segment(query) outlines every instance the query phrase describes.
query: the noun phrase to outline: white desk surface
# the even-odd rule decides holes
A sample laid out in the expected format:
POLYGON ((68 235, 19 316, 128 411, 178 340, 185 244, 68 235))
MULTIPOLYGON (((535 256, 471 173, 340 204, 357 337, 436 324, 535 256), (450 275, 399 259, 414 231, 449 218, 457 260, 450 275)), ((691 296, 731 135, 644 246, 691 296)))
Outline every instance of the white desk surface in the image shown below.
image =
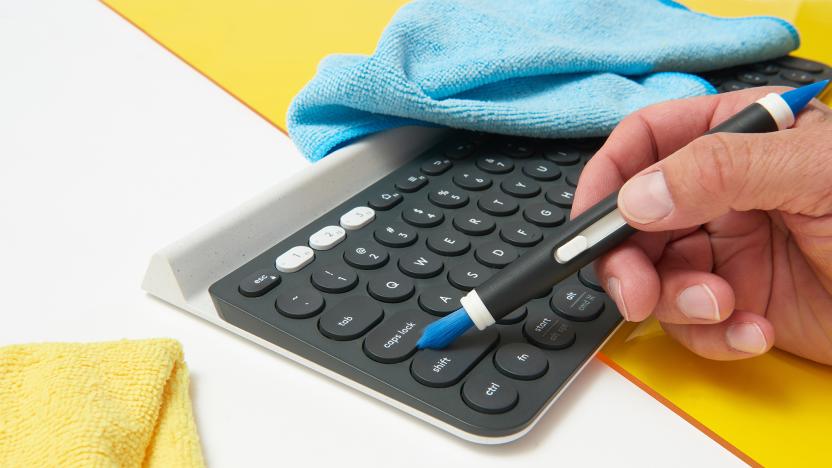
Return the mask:
POLYGON ((99 3, 56 1, 0 2, 0 290, 3 299, 0 345, 45 341, 89 341, 172 336, 182 342, 192 377, 191 391, 204 452, 210 466, 423 466, 435 459, 439 466, 556 466, 560 465, 687 466, 741 465, 741 461, 600 362, 593 362, 532 432, 522 440, 506 446, 484 447, 464 442, 147 295, 138 287, 149 259, 156 250, 308 165, 281 133, 99 3))

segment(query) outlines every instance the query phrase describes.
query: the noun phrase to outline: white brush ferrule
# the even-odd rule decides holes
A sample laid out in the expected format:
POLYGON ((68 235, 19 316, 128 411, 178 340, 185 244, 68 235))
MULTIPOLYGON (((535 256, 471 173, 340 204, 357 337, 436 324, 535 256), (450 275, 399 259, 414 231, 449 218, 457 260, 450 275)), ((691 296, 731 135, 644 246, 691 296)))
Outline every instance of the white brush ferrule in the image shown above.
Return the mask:
POLYGON ((459 300, 461 304, 476 327, 481 331, 494 324, 495 320, 490 312, 482 301, 475 290, 473 290, 459 300))
POLYGON ((765 108, 776 122, 779 131, 790 128, 795 122, 795 117, 786 101, 778 93, 771 93, 756 101, 756 102, 765 108))

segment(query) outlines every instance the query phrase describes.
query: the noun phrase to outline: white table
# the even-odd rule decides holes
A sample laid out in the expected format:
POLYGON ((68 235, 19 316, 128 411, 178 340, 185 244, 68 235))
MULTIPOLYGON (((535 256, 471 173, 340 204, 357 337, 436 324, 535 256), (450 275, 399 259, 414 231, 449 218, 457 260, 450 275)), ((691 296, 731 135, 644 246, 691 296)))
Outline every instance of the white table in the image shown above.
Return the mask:
POLYGON ((0 345, 44 341, 88 341, 171 336, 182 342, 192 377, 191 395, 207 461, 213 466, 297 466, 314 460, 314 466, 425 466, 424 456, 441 463, 436 466, 475 463, 491 466, 620 465, 739 465, 738 459, 602 363, 594 361, 528 437, 507 446, 483 447, 462 441, 142 293, 139 285, 151 253, 308 165, 284 135, 103 6, 93 2, 0 1, 0 291, 3 295, 0 345))

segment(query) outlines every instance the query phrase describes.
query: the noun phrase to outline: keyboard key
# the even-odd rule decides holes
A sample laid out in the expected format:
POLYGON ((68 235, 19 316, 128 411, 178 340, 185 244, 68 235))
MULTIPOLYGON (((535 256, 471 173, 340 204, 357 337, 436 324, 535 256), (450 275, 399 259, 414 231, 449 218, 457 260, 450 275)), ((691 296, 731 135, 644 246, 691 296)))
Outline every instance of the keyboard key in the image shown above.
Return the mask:
POLYGON ((722 92, 730 92, 750 88, 752 87, 752 85, 734 80, 730 80, 723 83, 719 88, 722 92))
POLYGON ((395 183, 395 187, 399 190, 410 193, 411 192, 416 192, 427 184, 428 180, 426 176, 422 175, 412 175, 404 178, 395 183))
POLYGON ((400 193, 387 191, 379 193, 369 200, 368 204, 372 209, 383 211, 388 210, 395 206, 402 201, 403 198, 400 193))
POLYGON ((524 209, 523 214, 524 219, 536 225, 544 227, 553 227, 562 224, 565 220, 565 215, 561 209, 547 203, 537 203, 531 205, 524 209))
POLYGON ((468 195, 460 192, 455 192, 445 188, 440 188, 440 189, 429 192, 428 199, 434 204, 443 208, 459 208, 466 205, 468 203, 469 199, 468 195))
POLYGON ((745 72, 737 75, 737 80, 756 86, 762 86, 768 84, 768 79, 763 75, 759 73, 751 72, 745 72))
POLYGON ((457 256, 466 253, 470 247, 470 241, 464 236, 458 232, 447 230, 431 233, 427 240, 427 247, 432 251, 438 254, 446 256, 457 256))
POLYGON ((320 318, 318 323, 321 333, 329 338, 340 341, 353 340, 362 336, 370 329, 381 321, 384 315, 382 307, 376 302, 365 296, 352 296, 345 299, 326 311, 320 318))
POLYGON ((444 219, 444 215, 442 211, 437 209, 434 207, 423 202, 421 203, 406 205, 402 210, 402 218, 409 224, 419 227, 433 227, 442 223, 444 219))
POLYGON ((496 192, 491 194, 485 194, 478 200, 478 207, 486 213, 496 216, 508 216, 516 212, 519 206, 518 202, 514 199, 501 193, 496 192))
POLYGON ((306 246, 296 246, 281 254, 276 260, 276 267, 280 272, 290 273, 298 271, 313 261, 315 256, 314 251, 310 248, 306 246))
POLYGON ((425 162, 421 167, 421 171, 426 174, 434 176, 439 175, 445 172, 454 165, 449 159, 438 157, 440 158, 432 158, 425 162))
POLYGON ((514 167, 514 162, 510 159, 502 156, 494 155, 486 155, 477 159, 476 164, 478 168, 489 173, 500 174, 511 172, 514 167))
POLYGON ((316 315, 324 308, 325 302, 323 296, 317 291, 310 287, 305 287, 282 294, 276 298, 275 305, 277 311, 284 316, 295 319, 299 319, 311 317, 316 315))
POLYGON ((398 273, 383 272, 383 274, 379 274, 369 281, 368 286, 368 291, 371 296, 380 301, 391 303, 401 302, 406 300, 412 296, 414 292, 414 284, 412 280, 398 273))
POLYGON ((576 334, 573 328, 572 324, 560 318, 547 315, 534 320, 527 320, 523 329, 524 334, 529 341, 536 346, 545 349, 558 350, 566 348, 570 346, 575 342, 576 334))
POLYGON ((578 186, 580 174, 578 173, 571 173, 566 176, 565 180, 568 185, 572 187, 576 187, 578 186))
POLYGON ((458 213, 453 219, 453 226, 460 231, 467 234, 479 236, 487 234, 493 231, 496 225, 494 220, 490 217, 475 210, 469 210, 458 213))
POLYGON ((521 247, 529 247, 537 244, 542 238, 542 232, 536 226, 523 222, 513 222, 504 224, 500 231, 500 237, 505 241, 513 245, 521 247))
POLYGON ((507 315, 496 321, 496 323, 503 325, 507 325, 521 322, 526 317, 527 313, 527 306, 523 306, 516 309, 507 315))
POLYGON ((517 250, 513 247, 503 242, 497 241, 494 241, 483 244, 476 248, 475 257, 479 262, 486 266, 494 268, 503 268, 518 258, 517 250))
POLYGON ((490 414, 496 414, 505 412, 511 409, 517 404, 518 398, 518 393, 515 387, 504 377, 495 375, 491 375, 484 373, 474 374, 463 383, 462 396, 463 400, 468 406, 477 411, 490 414))
POLYGON ((444 316, 455 311, 461 307, 460 299, 464 294, 457 289, 449 286, 436 286, 425 289, 419 296, 418 302, 421 308, 427 312, 439 316, 444 316))
POLYGON ((358 277, 356 273, 349 268, 339 265, 326 265, 318 268, 311 274, 311 283, 318 289, 325 292, 334 293, 342 293, 350 290, 354 288, 358 282, 358 277))
POLYGON ((354 244, 344 252, 344 259, 346 263, 353 267, 366 270, 379 268, 386 264, 389 259, 389 254, 384 248, 372 241, 364 241, 354 244))
POLYGON ((565 318, 575 321, 588 321, 596 319, 604 309, 604 302, 600 295, 596 292, 581 286, 567 286, 556 291, 552 296, 550 303, 552 310, 565 318))
POLYGON ((475 147, 474 143, 467 141, 458 141, 447 145, 444 154, 448 157, 455 160, 463 159, 471 155, 475 147))
POLYGON ((346 233, 345 229, 339 226, 326 226, 310 236, 309 239, 309 246, 317 250, 328 250, 343 241, 346 237, 346 233))
POLYGON ((481 285, 494 274, 494 270, 469 260, 468 260, 451 269, 448 274, 448 280, 454 286, 462 290, 471 290, 481 285))
POLYGON ((555 180, 561 175, 561 171, 556 165, 548 161, 544 161, 532 161, 524 165, 522 170, 524 174, 537 180, 544 181, 550 181, 555 180))
POLYGON ((594 264, 590 264, 580 269, 578 276, 580 281, 585 285, 595 290, 603 292, 603 289, 598 278, 594 268, 594 264))
POLYGON ((416 352, 416 344, 425 326, 432 321, 431 317, 418 310, 408 310, 397 313, 383 322, 368 334, 364 342, 364 350, 368 357, 381 363, 394 363, 403 361, 416 352))
POLYGON ((526 158, 532 156, 535 151, 534 146, 530 141, 516 140, 503 141, 498 147, 498 150, 502 153, 514 158, 526 158))
POLYGON ((399 259, 398 264, 400 270, 407 275, 416 278, 429 278, 437 275, 443 270, 444 266, 441 258, 421 247, 418 247, 406 253, 399 259))
POLYGON ((545 198, 550 202, 562 208, 571 208, 574 197, 574 188, 571 187, 564 183, 555 183, 545 194, 545 198))
POLYGON ((375 211, 371 208, 363 206, 358 206, 341 216, 340 221, 340 226, 347 230, 356 230, 362 228, 371 222, 372 222, 375 217, 375 211))
POLYGON ((374 238, 383 245, 390 247, 405 247, 411 245, 417 240, 418 236, 415 230, 405 224, 397 222, 382 224, 374 231, 374 238))
POLYGON ((453 178, 454 183, 463 189, 477 191, 489 188, 492 184, 492 179, 482 173, 470 171, 460 173, 456 174, 453 178))
POLYGON ((811 73, 798 70, 786 70, 781 72, 780 76, 785 79, 801 84, 807 84, 815 82, 815 77, 811 73))
POLYGON ((239 292, 246 297, 258 297, 263 295, 270 291, 280 283, 281 279, 280 275, 272 269, 264 269, 255 272, 243 279, 238 288, 239 292))
POLYGON ((774 75, 781 71, 779 67, 771 63, 758 63, 751 66, 756 71, 768 75, 774 75))
POLYGON ((791 56, 787 56, 776 60, 776 63, 784 67, 798 70, 810 73, 819 73, 823 71, 823 66, 818 63, 803 59, 799 59, 791 56))
POLYGON ((572 165, 576 164, 580 161, 582 154, 580 150, 562 144, 549 150, 545 151, 544 156, 546 159, 561 166, 572 165))
POLYGON ((411 373, 415 380, 427 386, 434 387, 447 387, 458 383, 494 346, 497 342, 499 334, 495 329, 491 328, 483 331, 475 330, 470 331, 463 335, 448 348, 441 350, 428 349, 418 352, 411 363, 411 373))
POLYGON ((501 184, 502 190, 508 194, 520 198, 528 198, 533 197, 540 192, 540 185, 531 179, 525 177, 521 177, 511 177, 504 180, 501 184))
POLYGON ((521 380, 533 380, 543 376, 548 369, 548 361, 544 353, 536 348, 524 343, 510 343, 500 347, 495 354, 494 358, 494 362, 497 369, 504 374, 509 377, 521 380))

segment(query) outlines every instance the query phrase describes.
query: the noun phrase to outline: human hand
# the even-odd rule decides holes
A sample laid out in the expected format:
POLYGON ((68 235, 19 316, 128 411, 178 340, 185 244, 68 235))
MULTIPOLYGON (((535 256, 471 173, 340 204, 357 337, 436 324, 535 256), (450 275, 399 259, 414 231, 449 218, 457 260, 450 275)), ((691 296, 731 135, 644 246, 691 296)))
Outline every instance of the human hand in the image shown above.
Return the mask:
POLYGON ((583 171, 573 205, 572 218, 621 186, 618 205, 629 224, 641 231, 596 262, 597 275, 627 320, 640 322, 652 314, 660 321, 666 332, 692 351, 707 358, 723 360, 743 359, 767 352, 772 346, 826 364, 832 364, 832 110, 815 99, 799 117, 793 129, 764 134, 730 134, 700 135, 764 95, 785 89, 759 88, 719 95, 665 102, 642 110, 624 119, 583 171))

